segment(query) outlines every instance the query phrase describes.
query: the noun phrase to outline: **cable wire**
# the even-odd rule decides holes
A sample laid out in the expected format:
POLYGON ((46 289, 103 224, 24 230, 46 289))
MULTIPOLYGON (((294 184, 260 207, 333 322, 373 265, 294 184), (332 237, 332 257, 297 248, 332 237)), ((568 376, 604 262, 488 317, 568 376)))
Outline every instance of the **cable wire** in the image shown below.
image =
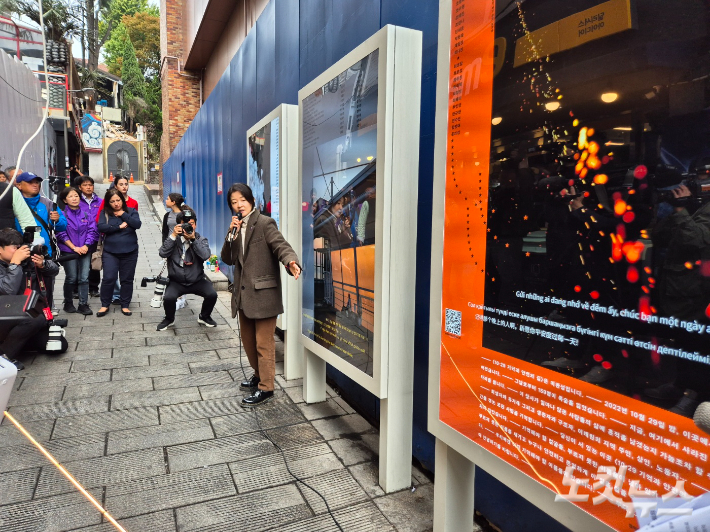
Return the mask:
MULTIPOLYGON (((325 497, 316 489, 299 477, 293 473, 289 466, 284 450, 274 441, 262 427, 258 414, 258 405, 252 407, 258 428, 262 435, 280 452, 287 470, 291 477, 312 491, 322 499, 330 516, 335 524, 341 532, 345 532, 334 515, 325 497)), ((245 369, 243 363, 241 330, 239 316, 237 316, 237 320, 239 341, 240 366, 245 380, 248 380, 246 376, 245 369)))
POLYGON ((43 103, 46 101, 42 99, 38 100, 30 97, 26 95, 18 90, 4 78, 5 77, 0 76, 0 80, 1 80, 5 83, 14 91, 30 101, 43 103))

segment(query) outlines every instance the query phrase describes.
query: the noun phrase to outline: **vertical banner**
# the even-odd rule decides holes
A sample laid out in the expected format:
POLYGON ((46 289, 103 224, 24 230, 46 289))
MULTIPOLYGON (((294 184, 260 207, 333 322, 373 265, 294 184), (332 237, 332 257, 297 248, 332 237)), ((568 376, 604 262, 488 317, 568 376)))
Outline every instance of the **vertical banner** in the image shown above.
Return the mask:
MULTIPOLYGON (((452 3, 447 135, 439 420, 540 483, 559 504, 573 503, 616 531, 705 531, 710 521, 710 206, 710 118, 704 83, 679 88, 659 70, 649 69, 637 74, 647 42, 654 42, 656 57, 672 57, 677 42, 691 43, 688 35, 671 27, 655 33, 670 16, 682 16, 705 37, 708 29, 691 21, 709 14, 710 7, 666 7, 638 26, 633 3, 624 0, 563 6, 548 0, 501 5, 477 0, 443 0, 452 3), (667 99, 681 89, 688 100, 667 99)), ((679 78, 698 79, 691 63, 708 52, 706 43, 688 57, 688 65, 676 63, 679 78)))
POLYGON ((217 192, 218 196, 223 194, 223 175, 221 172, 217 174, 217 192))

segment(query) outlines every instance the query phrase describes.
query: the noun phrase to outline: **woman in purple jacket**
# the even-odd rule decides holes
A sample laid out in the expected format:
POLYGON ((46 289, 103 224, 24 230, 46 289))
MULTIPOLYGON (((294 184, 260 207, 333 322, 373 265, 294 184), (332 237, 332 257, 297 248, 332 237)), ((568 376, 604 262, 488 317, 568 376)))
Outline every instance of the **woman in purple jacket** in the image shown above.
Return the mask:
POLYGON ((63 262, 66 275, 64 285, 64 311, 70 313, 78 312, 84 315, 91 315, 92 311, 88 305, 89 285, 89 275, 91 259, 90 248, 98 242, 99 237, 96 220, 87 209, 82 209, 80 204, 81 200, 79 191, 73 187, 67 187, 60 193, 59 198, 67 205, 64 213, 67 220, 67 230, 56 234, 61 252, 77 254, 77 258, 63 262), (73 306, 73 290, 78 281, 79 303, 78 309, 73 306))

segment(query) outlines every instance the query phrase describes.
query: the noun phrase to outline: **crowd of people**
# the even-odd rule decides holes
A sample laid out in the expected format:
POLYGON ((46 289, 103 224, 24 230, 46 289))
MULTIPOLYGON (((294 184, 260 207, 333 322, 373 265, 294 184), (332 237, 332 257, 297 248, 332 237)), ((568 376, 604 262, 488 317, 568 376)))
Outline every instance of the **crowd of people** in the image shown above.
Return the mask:
MULTIPOLYGON (((25 368, 18 357, 26 352, 64 353, 68 348, 61 321, 53 316, 55 281, 61 266, 65 270, 62 310, 69 314, 93 315, 89 298, 99 297, 101 306, 94 314, 99 318, 108 315, 111 304, 119 304, 123 315, 132 316, 131 304, 139 248, 138 231, 142 225, 136 200, 128 195, 129 181, 123 177, 117 178, 102 199, 94 192, 94 179, 80 174, 58 194, 58 203, 41 194, 43 177, 11 167, 0 173, 0 296, 6 304, 0 309, 0 356, 9 360, 20 370, 25 368)), ((233 215, 222 251, 222 262, 235 267, 232 294, 232 318, 239 316, 240 335, 255 376, 241 383, 241 388, 251 393, 242 402, 248 406, 259 405, 273 396, 275 367, 274 335, 277 316, 283 312, 279 263, 297 280, 302 270, 296 254, 280 233, 274 220, 258 212, 251 189, 246 184, 235 184, 228 190, 227 201, 233 215)), ((168 209, 163 220, 163 240, 158 254, 165 260, 169 278, 163 297, 165 318, 157 327, 157 333, 174 326, 176 309, 184 305, 184 295, 195 294, 204 298, 197 322, 209 328, 218 326, 212 317, 218 294, 204 274, 204 263, 211 255, 209 241, 197 231, 197 215, 180 194, 171 192, 165 202, 168 209)))

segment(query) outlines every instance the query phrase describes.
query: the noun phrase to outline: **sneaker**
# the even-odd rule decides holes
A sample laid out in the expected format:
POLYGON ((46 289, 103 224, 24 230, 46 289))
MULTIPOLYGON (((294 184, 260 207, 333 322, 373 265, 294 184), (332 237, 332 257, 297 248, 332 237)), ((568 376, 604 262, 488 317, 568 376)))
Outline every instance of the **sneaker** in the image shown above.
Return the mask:
POLYGON ((682 397, 675 406, 670 409, 671 412, 677 414, 687 417, 692 417, 699 404, 697 392, 690 389, 686 389, 682 397))
POLYGON ((156 331, 161 331, 165 330, 174 325, 174 321, 171 321, 166 318, 159 324, 158 325, 156 331))
POLYGON ((557 368, 570 368, 575 369, 583 367, 584 365, 583 361, 568 359, 564 357, 549 361, 542 362, 542 366, 557 368))
POLYGON ((93 313, 92 309, 90 308, 88 304, 80 304, 77 309, 78 313, 85 315, 92 315, 93 313))
POLYGON ((77 310, 72 301, 65 301, 63 308, 64 311, 68 313, 75 313, 78 311, 77 310))
POLYGON ((672 383, 666 383, 656 388, 644 389, 644 395, 659 400, 679 400, 683 394, 683 390, 677 387, 672 383))
POLYGON ((205 317, 200 314, 198 317, 198 323, 206 326, 212 328, 217 326, 217 323, 209 317, 205 317))
POLYGON ((611 371, 606 369, 601 366, 594 366, 587 374, 580 378, 581 381, 590 383, 595 384, 600 384, 607 381, 611 378, 611 371))

